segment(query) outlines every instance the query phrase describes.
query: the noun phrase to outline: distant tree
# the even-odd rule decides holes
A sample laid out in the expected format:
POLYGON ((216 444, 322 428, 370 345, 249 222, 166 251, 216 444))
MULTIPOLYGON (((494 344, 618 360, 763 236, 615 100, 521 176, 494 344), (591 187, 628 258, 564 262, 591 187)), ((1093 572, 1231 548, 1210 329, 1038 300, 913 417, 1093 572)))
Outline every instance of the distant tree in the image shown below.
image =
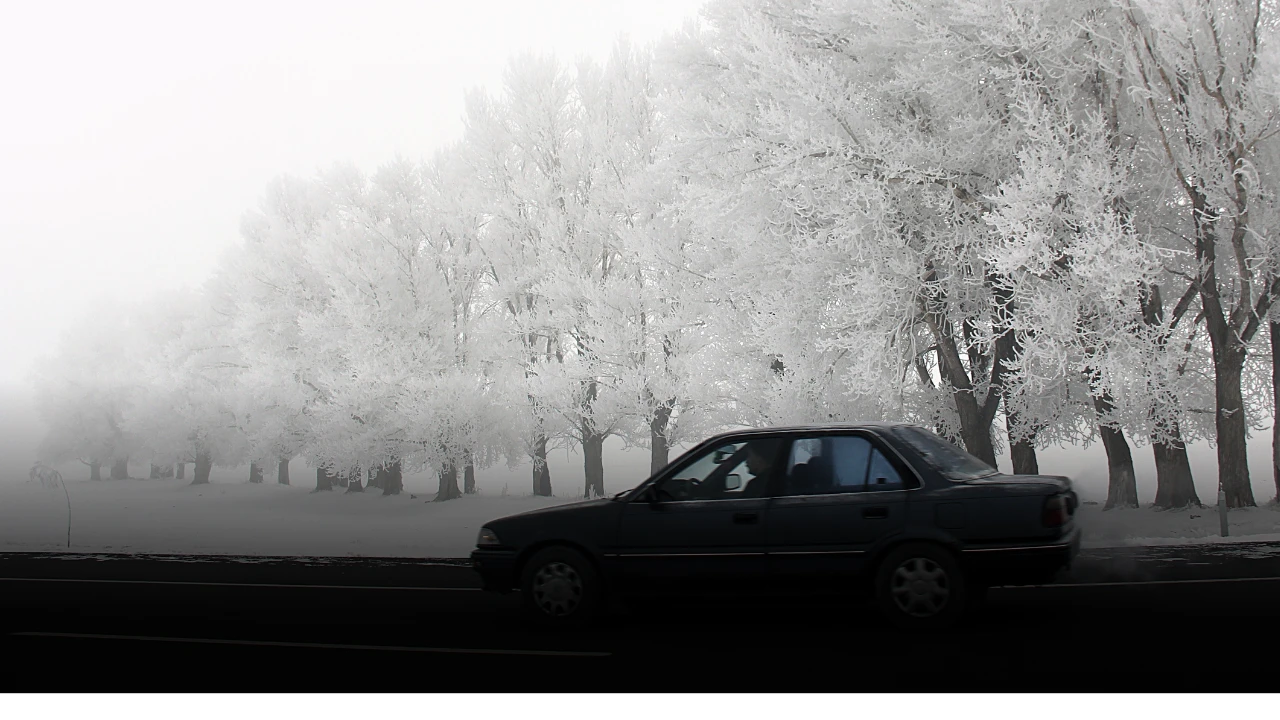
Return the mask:
POLYGON ((37 413, 48 429, 38 449, 39 458, 50 464, 76 460, 87 466, 91 480, 101 480, 101 465, 110 464, 114 477, 127 475, 127 458, 140 450, 139 436, 126 427, 124 420, 143 381, 138 346, 141 330, 137 321, 139 309, 132 305, 102 302, 68 329, 52 354, 36 364, 31 379, 35 393, 37 413))

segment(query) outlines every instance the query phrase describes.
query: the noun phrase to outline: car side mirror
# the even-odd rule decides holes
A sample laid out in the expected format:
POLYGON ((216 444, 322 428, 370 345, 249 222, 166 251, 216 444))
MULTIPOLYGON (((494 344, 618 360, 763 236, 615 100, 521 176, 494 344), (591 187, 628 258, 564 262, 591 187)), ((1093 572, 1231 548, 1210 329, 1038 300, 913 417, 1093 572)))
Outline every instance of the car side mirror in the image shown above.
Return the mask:
POLYGON ((740 475, 736 474, 728 474, 725 479, 725 489, 729 491, 737 490, 742 487, 742 483, 740 475))

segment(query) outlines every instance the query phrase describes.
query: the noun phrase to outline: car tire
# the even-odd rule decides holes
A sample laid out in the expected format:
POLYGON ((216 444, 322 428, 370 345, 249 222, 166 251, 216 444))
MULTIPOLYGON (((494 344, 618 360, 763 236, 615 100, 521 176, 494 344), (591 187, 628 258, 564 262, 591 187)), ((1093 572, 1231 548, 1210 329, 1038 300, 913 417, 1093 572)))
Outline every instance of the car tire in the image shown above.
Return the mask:
POLYGON ((875 585, 877 604, 889 620, 898 627, 911 630, 939 630, 953 626, 961 616, 967 603, 966 582, 959 564, 948 550, 938 545, 927 543, 910 543, 897 548, 888 554, 878 568, 875 585))
POLYGON ((593 564, 581 553, 569 547, 553 546, 541 550, 534 554, 524 566, 521 585, 523 605, 529 616, 540 625, 556 628, 582 627, 595 618, 601 604, 603 590, 600 578, 593 564))

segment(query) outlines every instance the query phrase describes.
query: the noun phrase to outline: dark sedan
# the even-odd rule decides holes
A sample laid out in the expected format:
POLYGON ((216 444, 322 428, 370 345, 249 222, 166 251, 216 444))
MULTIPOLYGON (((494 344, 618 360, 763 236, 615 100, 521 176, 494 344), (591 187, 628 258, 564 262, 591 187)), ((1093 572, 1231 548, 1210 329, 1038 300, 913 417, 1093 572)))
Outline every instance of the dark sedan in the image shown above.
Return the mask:
POLYGON ((538 619, 555 624, 576 624, 591 618, 609 595, 719 592, 777 594, 872 592, 886 616, 905 627, 939 627, 950 624, 991 585, 1045 583, 1072 561, 1081 537, 1073 521, 1077 498, 1065 476, 1006 476, 926 429, 905 423, 751 429, 721 434, 698 445, 634 489, 613 497, 543 509, 495 520, 482 528, 472 560, 488 591, 521 591, 526 608, 538 619))

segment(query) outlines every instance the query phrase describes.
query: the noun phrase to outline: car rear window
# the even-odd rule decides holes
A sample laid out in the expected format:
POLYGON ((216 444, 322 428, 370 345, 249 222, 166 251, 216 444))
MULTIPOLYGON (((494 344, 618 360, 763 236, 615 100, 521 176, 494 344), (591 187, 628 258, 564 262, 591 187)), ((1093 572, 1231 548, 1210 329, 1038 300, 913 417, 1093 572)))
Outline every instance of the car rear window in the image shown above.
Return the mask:
POLYGON ((924 460, 949 479, 961 482, 995 474, 998 470, 934 433, 916 426, 899 426, 894 429, 894 434, 916 451, 924 460))

